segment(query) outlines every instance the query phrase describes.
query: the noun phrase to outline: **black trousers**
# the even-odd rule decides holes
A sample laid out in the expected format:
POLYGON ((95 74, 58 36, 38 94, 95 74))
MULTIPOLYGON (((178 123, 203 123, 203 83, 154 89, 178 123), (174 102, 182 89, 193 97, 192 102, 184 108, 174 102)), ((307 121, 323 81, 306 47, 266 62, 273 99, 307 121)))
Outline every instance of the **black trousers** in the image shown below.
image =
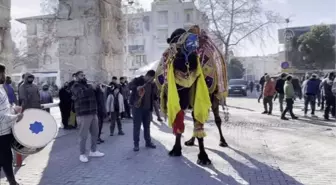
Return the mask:
POLYGON ((110 134, 114 134, 115 125, 117 124, 118 130, 120 132, 122 132, 122 126, 120 118, 121 115, 120 114, 117 110, 116 112, 112 112, 110 113, 111 115, 110 133, 110 134))
POLYGON ((12 165, 13 163, 13 157, 11 149, 11 143, 13 140, 13 135, 11 134, 7 134, 9 135, 0 136, 0 171, 3 169, 8 181, 9 181, 10 185, 16 185, 16 182, 14 174, 12 165))
POLYGON ((286 99, 286 107, 284 111, 282 112, 282 116, 280 117, 284 118, 287 112, 289 112, 292 118, 296 117, 293 112, 293 108, 294 100, 292 99, 286 99))
POLYGON ((64 127, 65 128, 69 126, 68 122, 70 117, 71 107, 66 107, 60 106, 61 117, 62 119, 62 123, 64 127))
POLYGON ((128 100, 125 99, 124 101, 125 109, 125 115, 124 116, 129 118, 130 116, 131 118, 131 113, 129 104, 128 100))
POLYGON ((305 95, 304 98, 304 112, 306 115, 308 111, 308 107, 309 103, 311 107, 311 114, 314 115, 315 111, 316 100, 316 96, 314 95, 305 95))
POLYGON ((326 103, 325 111, 324 113, 324 117, 328 119, 329 117, 330 111, 333 117, 334 115, 335 117, 336 111, 335 113, 336 109, 335 106, 336 102, 334 101, 336 101, 335 96, 327 96, 325 97, 326 103))
POLYGON ((263 101, 264 111, 268 113, 272 113, 273 107, 273 96, 267 96, 263 98, 263 101))
POLYGON ((98 127, 99 125, 98 139, 100 139, 101 134, 103 126, 104 118, 104 116, 98 115, 98 127))

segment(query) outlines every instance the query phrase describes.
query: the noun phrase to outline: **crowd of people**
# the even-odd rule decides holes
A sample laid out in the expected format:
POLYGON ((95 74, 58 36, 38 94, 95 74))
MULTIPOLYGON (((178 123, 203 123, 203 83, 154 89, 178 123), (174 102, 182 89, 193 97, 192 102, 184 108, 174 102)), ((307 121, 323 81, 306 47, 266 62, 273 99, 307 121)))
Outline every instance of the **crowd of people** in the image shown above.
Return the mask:
POLYGON ((335 111, 336 101, 335 97, 336 95, 336 84, 335 73, 331 72, 327 74, 322 79, 318 78, 317 74, 313 74, 310 76, 306 76, 306 79, 300 85, 297 79, 295 79, 290 75, 283 73, 281 75, 278 79, 272 77, 266 73, 260 80, 260 84, 262 88, 262 92, 260 96, 258 102, 262 97, 263 99, 264 110, 263 114, 267 114, 271 115, 273 108, 273 102, 278 98, 281 114, 281 119, 288 120, 285 114, 289 113, 292 119, 298 119, 298 117, 294 114, 293 109, 294 101, 298 96, 301 100, 301 95, 304 99, 304 107, 303 111, 306 118, 308 111, 308 106, 310 105, 311 112, 311 116, 316 118, 315 112, 316 108, 316 103, 324 112, 324 120, 330 120, 330 115, 335 119, 336 109, 335 111), (284 102, 287 104, 284 110, 284 102))

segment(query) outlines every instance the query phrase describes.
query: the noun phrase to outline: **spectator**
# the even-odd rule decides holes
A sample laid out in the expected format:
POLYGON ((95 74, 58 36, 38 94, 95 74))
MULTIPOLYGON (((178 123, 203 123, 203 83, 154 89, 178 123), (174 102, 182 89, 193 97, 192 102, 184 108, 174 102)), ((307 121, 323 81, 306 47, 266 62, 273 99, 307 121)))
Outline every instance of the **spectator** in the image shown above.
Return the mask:
POLYGON ((323 85, 328 78, 328 75, 330 74, 325 74, 325 75, 320 84, 320 88, 321 100, 321 110, 324 110, 325 106, 325 96, 324 89, 323 85))
POLYGON ((101 139, 101 134, 103 126, 103 123, 106 116, 105 100, 104 95, 103 88, 101 84, 99 84, 96 88, 95 90, 97 102, 98 114, 98 123, 99 129, 97 143, 99 144, 104 143, 104 140, 101 139))
POLYGON ((129 102, 128 102, 130 95, 130 91, 128 85, 127 86, 125 77, 120 77, 120 90, 123 97, 125 109, 125 111, 122 115, 122 117, 131 118, 129 102))
POLYGON ((335 74, 331 72, 331 73, 328 74, 328 78, 322 82, 324 84, 322 84, 324 92, 325 97, 326 105, 324 113, 324 116, 325 120, 329 120, 329 115, 331 110, 331 113, 334 118, 335 116, 335 106, 336 102, 335 97, 332 91, 332 88, 333 82, 335 78, 335 74))
MULTIPOLYGON (((18 90, 18 92, 20 87, 23 83, 24 85, 25 78, 25 74, 22 74, 22 78, 21 83, 20 81, 17 87, 18 90)), ((19 97, 18 98, 18 102, 21 107, 22 103, 20 99, 20 97, 19 97)), ((19 96, 19 93, 18 95, 19 96)))
MULTIPOLYGON (((53 103, 53 99, 52 95, 49 90, 49 86, 48 84, 44 84, 42 87, 42 90, 40 92, 40 100, 41 104, 53 103)), ((50 113, 50 108, 48 108, 44 110, 46 110, 46 111, 50 113)))
POLYGON ((276 86, 275 88, 278 94, 279 103, 280 107, 280 111, 283 112, 283 103, 285 95, 284 88, 285 83, 287 75, 286 73, 282 73, 280 77, 276 82, 276 86))
POLYGON ((106 111, 109 112, 109 113, 111 117, 110 132, 110 136, 113 136, 116 123, 117 123, 118 131, 118 135, 124 135, 124 133, 122 130, 121 117, 121 113, 125 111, 124 100, 122 95, 120 92, 120 88, 117 86, 115 86, 109 95, 107 99, 106 106, 106 111))
POLYGON ((109 84, 110 86, 115 85, 119 84, 118 83, 118 79, 115 75, 114 77, 113 75, 111 83, 109 84))
POLYGON ((25 75, 25 81, 19 88, 19 97, 21 101, 22 105, 22 109, 25 110, 29 108, 41 108, 40 95, 37 85, 33 84, 34 78, 33 74, 27 73, 25 75))
POLYGON ((304 84, 303 85, 304 103, 304 113, 306 117, 308 110, 308 104, 310 104, 311 108, 311 114, 314 118, 315 117, 315 113, 316 97, 318 95, 319 89, 319 82, 316 74, 313 74, 311 78, 309 80, 305 80, 304 84))
POLYGON ((103 157, 104 153, 99 152, 97 149, 97 143, 99 131, 97 112, 97 101, 95 93, 95 87, 88 84, 84 73, 81 71, 77 71, 76 76, 77 80, 74 83, 71 90, 72 92, 72 97, 74 101, 74 106, 76 114, 76 119, 80 126, 80 157, 79 156, 80 161, 85 163, 88 162, 88 158, 86 155, 86 143, 89 131, 91 135, 91 148, 89 156, 94 157, 103 157))
POLYGON ((251 94, 252 93, 254 88, 254 82, 252 81, 250 81, 249 86, 251 94))
MULTIPOLYGON (((265 76, 269 74, 265 73, 264 76, 261 77, 259 83, 261 87, 261 90, 263 90, 264 85, 265 81, 265 76)), ((260 99, 261 99, 263 95, 262 91, 261 93, 258 99, 258 103, 260 103, 260 99)))
POLYGON ((265 78, 265 83, 263 93, 263 98, 264 110, 263 114, 267 114, 271 115, 272 114, 273 104, 273 97, 276 92, 275 87, 275 82, 271 79, 269 75, 266 75, 265 78), (267 104, 269 105, 269 109, 268 110, 267 104))
POLYGON ((11 77, 7 76, 6 79, 6 80, 3 86, 5 91, 6 91, 10 105, 12 105, 17 104, 17 100, 16 95, 14 91, 14 89, 12 85, 11 77))
POLYGON ((60 101, 59 106, 61 114, 63 127, 65 129, 71 129, 74 127, 69 126, 69 121, 71 113, 72 101, 71 96, 72 96, 68 81, 67 81, 61 89, 60 89, 59 93, 59 97, 60 101))
POLYGON ((293 112, 293 107, 295 95, 295 93, 293 85, 291 82, 292 80, 292 76, 287 76, 284 87, 284 98, 286 101, 286 107, 284 111, 282 112, 281 119, 283 120, 287 120, 289 119, 285 117, 286 113, 289 112, 292 118, 293 119, 297 119, 299 118, 295 116, 293 112))

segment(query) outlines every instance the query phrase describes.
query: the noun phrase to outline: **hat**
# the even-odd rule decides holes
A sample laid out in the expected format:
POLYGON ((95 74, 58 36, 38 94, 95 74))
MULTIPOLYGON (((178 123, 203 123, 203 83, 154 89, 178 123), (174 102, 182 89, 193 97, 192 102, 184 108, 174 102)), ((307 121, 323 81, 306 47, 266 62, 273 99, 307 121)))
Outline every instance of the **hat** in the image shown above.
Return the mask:
POLYGON ((186 33, 186 30, 182 28, 179 28, 177 29, 171 34, 170 38, 167 38, 167 43, 169 44, 173 43, 177 43, 177 42, 179 38, 182 34, 186 33))

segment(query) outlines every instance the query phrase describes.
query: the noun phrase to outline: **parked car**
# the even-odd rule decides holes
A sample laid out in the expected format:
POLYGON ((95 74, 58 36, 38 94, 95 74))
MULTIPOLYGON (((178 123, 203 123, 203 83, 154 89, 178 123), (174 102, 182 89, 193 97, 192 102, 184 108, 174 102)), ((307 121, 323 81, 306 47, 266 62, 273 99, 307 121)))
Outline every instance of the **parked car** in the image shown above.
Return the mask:
POLYGON ((230 79, 229 82, 229 95, 234 95, 232 94, 238 95, 247 96, 247 92, 248 82, 246 80, 242 79, 230 79))

